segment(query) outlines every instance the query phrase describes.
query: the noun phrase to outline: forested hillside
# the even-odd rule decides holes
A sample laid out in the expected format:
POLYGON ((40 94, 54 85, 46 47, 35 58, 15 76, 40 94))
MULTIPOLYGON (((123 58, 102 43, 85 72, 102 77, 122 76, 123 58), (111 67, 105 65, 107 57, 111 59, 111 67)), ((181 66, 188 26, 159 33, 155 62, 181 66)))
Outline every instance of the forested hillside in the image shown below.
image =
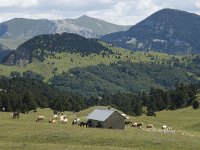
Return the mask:
POLYGON ((12 72, 10 77, 0 77, 0 107, 2 111, 3 107, 6 111, 18 111, 23 113, 27 113, 31 110, 37 111, 36 108, 38 107, 45 108, 49 107, 55 110, 66 111, 79 111, 86 108, 93 106, 100 105, 111 106, 124 112, 128 114, 138 116, 144 113, 151 116, 155 115, 154 111, 158 111, 166 109, 170 109, 172 110, 189 106, 191 106, 196 99, 196 96, 200 87, 199 83, 192 85, 177 84, 174 90, 168 90, 168 91, 157 88, 152 88, 148 93, 144 92, 140 92, 136 94, 131 92, 127 92, 119 91, 113 94, 107 92, 100 96, 82 97, 75 94, 75 95, 69 92, 64 92, 41 81, 45 78, 38 74, 31 71, 26 71, 22 75, 17 72, 12 72), (147 111, 142 109, 147 106, 147 111))
MULTIPOLYGON (((96 53, 86 54, 84 55, 83 53, 79 52, 75 53, 67 52, 57 52, 49 53, 45 49, 45 53, 38 53, 40 52, 35 53, 31 63, 27 60, 22 58, 28 58, 28 56, 26 55, 22 57, 18 61, 14 61, 14 53, 9 56, 8 58, 4 59, 4 64, 12 65, 13 66, 1 65, 0 66, 0 74, 2 75, 9 76, 10 72, 15 71, 17 71, 21 73, 27 70, 31 70, 40 74, 44 76, 45 77, 45 81, 48 81, 52 76, 60 74, 64 71, 65 72, 66 72, 70 69, 77 67, 85 67, 93 65, 96 65, 101 63, 106 64, 114 63, 120 61, 125 61, 145 63, 146 62, 154 62, 159 64, 171 62, 171 58, 177 59, 178 57, 166 54, 153 52, 135 52, 117 47, 112 46, 111 44, 106 44, 108 43, 98 41, 102 46, 110 50, 111 50, 111 52, 101 51, 100 54, 96 53)), ((21 51, 21 54, 26 54, 28 53, 26 52, 21 51)))
POLYGON ((50 56, 54 56, 56 52, 57 53, 63 52, 76 53, 81 53, 84 57, 84 55, 88 55, 93 53, 98 54, 103 51, 106 53, 111 53, 112 51, 106 47, 105 47, 99 43, 98 42, 97 40, 93 39, 87 39, 78 35, 70 33, 61 33, 63 34, 43 35, 37 36, 29 40, 18 47, 17 50, 10 54, 10 55, 6 60, 5 58, 4 64, 9 65, 17 64, 22 63, 28 63, 32 62, 33 58, 34 58, 40 61, 44 61, 44 59, 50 56))
MULTIPOLYGON (((102 64, 94 66, 90 66, 85 68, 77 68, 69 70, 69 72, 63 72, 63 74, 54 76, 51 80, 52 85, 63 90, 73 92, 79 95, 89 96, 94 95, 92 96, 102 95, 105 93, 113 94, 119 91, 124 92, 132 92, 136 93, 142 91, 149 91, 151 87, 154 87, 164 89, 169 89, 173 88, 176 83, 182 82, 186 84, 198 82, 199 72, 196 68, 199 67, 199 63, 192 63, 186 67, 184 63, 182 64, 175 59, 174 61, 172 60, 171 64, 142 63, 120 62, 107 65, 102 64)), ((196 59, 200 57, 197 55, 196 59)))
POLYGON ((118 46, 136 51, 140 50, 141 51, 148 51, 150 50, 164 53, 173 54, 195 54, 200 53, 199 49, 200 43, 198 40, 200 37, 200 16, 196 14, 186 12, 174 9, 164 9, 155 13, 148 17, 144 20, 133 26, 129 30, 122 32, 118 32, 109 34, 102 37, 102 39, 118 46))
POLYGON ((84 108, 85 108, 85 106, 82 98, 66 92, 64 93, 54 88, 50 85, 46 83, 42 82, 43 77, 40 75, 31 71, 28 71, 24 72, 22 77, 18 72, 12 72, 10 77, 1 77, 0 80, 0 108, 4 107, 7 111, 17 111, 25 113, 31 110, 36 110, 37 107, 47 108, 49 107, 53 109, 65 110, 78 111, 84 108))
POLYGON ((0 45, 0 63, 2 63, 2 60, 9 55, 11 50, 5 46, 1 44, 0 45))

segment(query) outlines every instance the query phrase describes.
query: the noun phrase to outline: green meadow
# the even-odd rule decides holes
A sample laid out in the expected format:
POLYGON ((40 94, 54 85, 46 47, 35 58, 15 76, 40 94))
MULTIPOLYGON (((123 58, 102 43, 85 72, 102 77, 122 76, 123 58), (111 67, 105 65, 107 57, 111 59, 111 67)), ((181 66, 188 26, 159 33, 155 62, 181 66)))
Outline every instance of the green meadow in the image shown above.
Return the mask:
POLYGON ((9 150, 13 149, 18 150, 53 150, 57 149, 68 150, 73 150, 77 149, 84 150, 100 150, 104 149, 109 150, 196 150, 200 149, 200 121, 199 119, 200 109, 194 110, 190 107, 173 111, 166 111, 158 112, 156 117, 149 117, 145 116, 135 117, 129 117, 134 122, 143 122, 144 126, 140 129, 136 129, 127 125, 126 130, 101 129, 72 126, 71 123, 72 119, 77 116, 84 120, 88 113, 90 113, 95 107, 76 113, 65 112, 69 120, 67 124, 61 124, 57 123, 53 124, 48 123, 48 120, 53 114, 52 110, 48 109, 38 109, 37 112, 31 112, 28 114, 21 114, 20 119, 12 119, 11 114, 12 113, 0 112, 0 149, 5 150, 9 150), (154 132, 146 129, 146 125, 152 123, 156 129, 160 129, 163 124, 170 126, 176 133, 164 133, 154 132), (35 122, 38 115, 45 115, 46 120, 39 122, 35 122))

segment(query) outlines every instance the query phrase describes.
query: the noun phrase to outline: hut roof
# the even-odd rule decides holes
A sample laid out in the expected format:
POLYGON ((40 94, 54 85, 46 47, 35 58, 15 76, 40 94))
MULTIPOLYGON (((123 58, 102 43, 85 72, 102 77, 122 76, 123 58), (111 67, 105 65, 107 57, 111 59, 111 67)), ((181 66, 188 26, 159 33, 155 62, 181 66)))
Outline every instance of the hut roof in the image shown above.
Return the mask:
POLYGON ((86 117, 88 118, 88 119, 100 121, 104 121, 109 117, 116 111, 114 110, 106 110, 96 109, 86 117))

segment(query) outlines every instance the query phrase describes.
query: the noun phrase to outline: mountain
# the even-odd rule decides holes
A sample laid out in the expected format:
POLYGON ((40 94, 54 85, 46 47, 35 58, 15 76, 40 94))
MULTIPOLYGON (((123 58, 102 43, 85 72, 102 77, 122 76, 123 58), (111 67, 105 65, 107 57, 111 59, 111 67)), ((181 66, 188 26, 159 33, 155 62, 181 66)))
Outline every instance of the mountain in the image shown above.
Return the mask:
POLYGON ((9 55, 11 50, 5 46, 1 44, 0 45, 0 63, 9 55))
POLYGON ((118 46, 136 51, 136 50, 147 51, 153 51, 162 52, 170 54, 191 54, 200 53, 200 48, 199 50, 200 44, 199 40, 200 38, 200 16, 196 15, 197 14, 190 13, 183 11, 171 9, 164 9, 155 13, 144 20, 133 26, 129 30, 120 32, 113 33, 103 36, 101 39, 118 46))
POLYGON ((43 19, 37 20, 21 18, 17 18, 4 22, 0 24, 0 43, 2 43, 8 47, 14 49, 24 42, 25 41, 35 36, 45 34, 51 34, 67 32, 70 33, 75 33, 88 38, 98 38, 102 36, 103 35, 119 31, 126 30, 131 26, 123 26, 117 25, 110 23, 94 18, 93 18, 86 16, 81 16, 80 18, 74 19, 52 20, 43 19))
MULTIPOLYGON (((98 43, 102 45, 112 51, 113 52, 109 52, 101 51, 99 54, 98 51, 91 53, 85 54, 80 52, 66 51, 68 50, 64 51, 59 52, 59 51, 51 53, 46 53, 49 52, 45 50, 42 57, 38 57, 40 53, 34 53, 35 55, 30 59, 30 57, 29 57, 23 60, 30 60, 32 61, 19 61, 21 63, 16 63, 16 61, 14 61, 14 53, 18 52, 18 50, 11 53, 7 59, 4 59, 4 64, 8 63, 9 65, 10 66, 0 64, 0 75, 9 76, 11 72, 16 71, 20 72, 21 74, 27 70, 31 70, 40 74, 45 77, 45 81, 47 82, 50 78, 56 75, 62 74, 64 72, 68 72, 70 68, 71 69, 77 67, 85 67, 93 65, 104 64, 109 65, 110 63, 114 63, 120 61, 127 61, 135 63, 136 62, 144 63, 149 62, 155 62, 161 64, 169 62, 173 62, 171 60, 174 56, 161 53, 151 52, 135 52, 117 47, 112 46, 111 44, 106 44, 108 43, 98 41, 98 43), (17 64, 19 65, 15 65, 15 63, 17 64)), ((19 53, 17 56, 20 56, 20 50, 19 53)), ((23 53, 22 51, 21 56, 23 53)))
POLYGON ((93 96, 102 95, 107 93, 114 94, 120 91, 123 92, 132 92, 136 93, 142 91, 149 91, 152 86, 166 90, 174 87, 175 84, 182 82, 186 84, 197 82, 200 78, 200 73, 199 69, 200 65, 200 56, 175 56, 153 52, 136 52, 112 46, 113 45, 92 39, 87 39, 76 34, 64 33, 63 34, 45 35, 36 36, 18 47, 17 51, 13 51, 11 55, 5 60, 4 64, 11 65, 11 66, 0 65, 0 74, 8 76, 11 74, 24 74, 25 72, 30 70, 44 76, 45 81, 57 88, 80 95, 87 96, 93 96))
POLYGON ((88 39, 72 33, 64 33, 60 34, 56 33, 58 34, 52 34, 40 35, 33 38, 22 44, 18 47, 16 51, 13 51, 7 59, 5 59, 3 63, 7 65, 23 64, 23 66, 31 62, 34 58, 40 61, 44 61, 45 57, 55 56, 55 53, 59 53, 63 52, 70 53, 80 53, 82 56, 87 55, 94 53, 99 54, 103 51, 106 55, 108 53, 112 53, 112 52, 109 48, 105 47, 99 43, 96 39, 88 39))

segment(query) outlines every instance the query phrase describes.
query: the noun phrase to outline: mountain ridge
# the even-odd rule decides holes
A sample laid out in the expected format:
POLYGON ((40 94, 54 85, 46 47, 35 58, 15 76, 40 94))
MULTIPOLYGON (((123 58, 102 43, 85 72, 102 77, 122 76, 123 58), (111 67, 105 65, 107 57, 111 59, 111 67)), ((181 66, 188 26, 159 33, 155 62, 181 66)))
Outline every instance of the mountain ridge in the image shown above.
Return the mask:
POLYGON ((137 24, 133 26, 128 30, 109 34, 102 37, 101 39, 111 43, 117 46, 133 50, 134 51, 138 50, 145 51, 149 51, 149 50, 171 54, 193 54, 200 53, 199 49, 200 45, 198 41, 200 37, 200 16, 196 14, 174 9, 163 9, 151 15, 142 21, 137 24))
POLYGON ((0 42, 10 48, 14 49, 27 40, 35 36, 45 34, 50 34, 61 33, 65 32, 78 34, 87 38, 98 38, 102 36, 103 35, 114 32, 123 30, 127 30, 130 26, 115 25, 116 24, 111 23, 95 18, 94 18, 84 15, 76 19, 62 19, 58 20, 38 19, 16 18, 0 23, 0 42), (15 42, 15 43, 11 40, 14 40, 18 42, 15 42))

